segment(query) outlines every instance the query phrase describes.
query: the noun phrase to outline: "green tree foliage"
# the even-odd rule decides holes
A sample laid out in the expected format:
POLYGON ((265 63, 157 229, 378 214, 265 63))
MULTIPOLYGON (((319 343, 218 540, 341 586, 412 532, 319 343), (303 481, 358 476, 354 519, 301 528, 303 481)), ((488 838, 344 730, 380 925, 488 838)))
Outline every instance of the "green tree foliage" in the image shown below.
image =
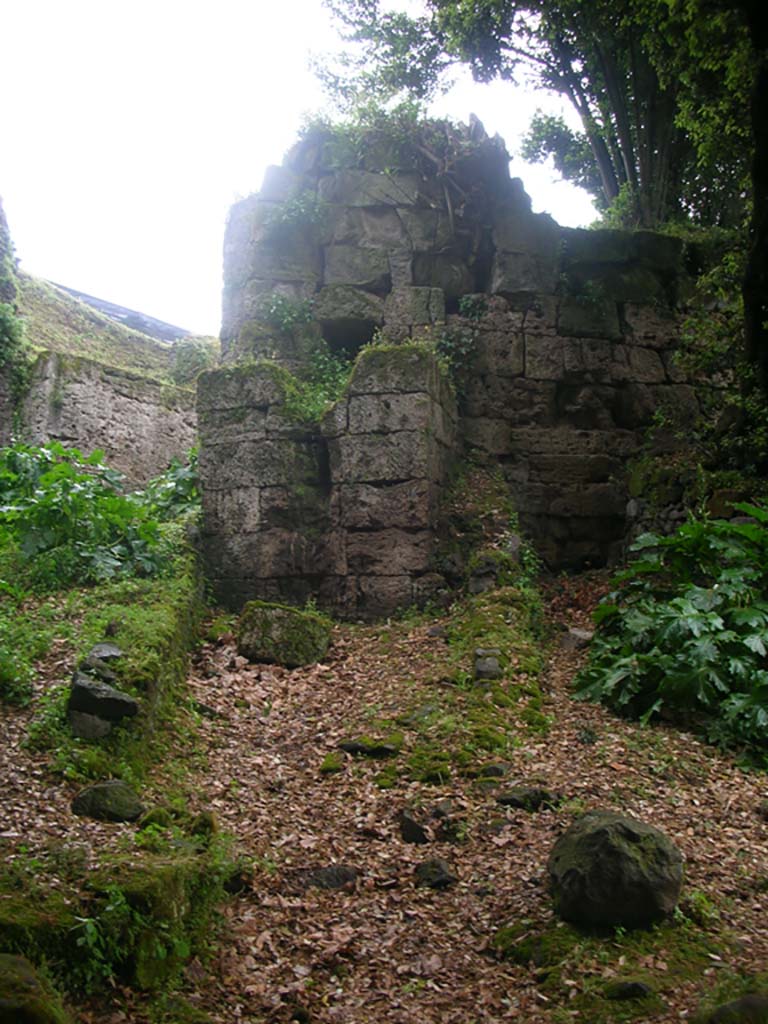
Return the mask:
POLYGON ((692 519, 669 538, 646 533, 633 547, 638 556, 628 570, 616 577, 617 588, 598 608, 595 618, 598 625, 588 664, 577 679, 577 696, 602 701, 622 714, 646 720, 666 712, 688 724, 702 726, 711 738, 760 748, 765 753, 768 743, 768 510, 743 503, 735 507, 750 518, 746 521, 692 519))
POLYGON ((433 93, 451 64, 467 64, 477 80, 513 79, 523 73, 535 85, 566 96, 580 117, 582 131, 569 130, 560 119, 536 118, 526 144, 528 158, 553 156, 562 174, 591 191, 605 210, 623 193, 628 220, 649 228, 671 219, 692 216, 704 223, 721 223, 739 213, 747 160, 742 118, 750 81, 749 41, 736 13, 723 11, 714 20, 705 16, 705 0, 621 0, 559 0, 427 0, 427 14, 414 18, 384 10, 379 0, 327 0, 351 40, 363 48, 343 61, 343 73, 325 79, 347 103, 374 90, 383 98, 404 90, 423 98, 433 93), (694 113, 704 105, 706 117, 694 126, 694 113))

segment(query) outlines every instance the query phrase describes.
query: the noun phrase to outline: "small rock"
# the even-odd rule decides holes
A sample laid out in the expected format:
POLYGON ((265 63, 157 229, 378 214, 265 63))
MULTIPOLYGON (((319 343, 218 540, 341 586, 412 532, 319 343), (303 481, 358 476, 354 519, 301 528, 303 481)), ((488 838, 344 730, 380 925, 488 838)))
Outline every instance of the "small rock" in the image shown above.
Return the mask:
POLYGON ((400 750, 399 743, 376 740, 363 737, 358 739, 345 741, 338 744, 339 748, 347 753, 374 758, 386 758, 396 756, 400 750))
POLYGON ((95 645, 89 652, 88 657, 92 657, 104 661, 116 660, 124 656, 124 652, 117 646, 111 643, 105 642, 95 645))
POLYGON ((429 842, 429 836, 426 830, 413 816, 409 811, 400 811, 397 817, 400 829, 401 836, 404 841, 408 843, 419 844, 425 844, 429 842))
POLYGON ((251 601, 246 604, 238 622, 236 642, 238 653, 250 661, 274 663, 292 668, 319 662, 327 651, 331 636, 331 621, 319 614, 286 606, 260 601, 251 601))
POLYGON ((499 762, 480 766, 476 773, 476 777, 481 779, 502 778, 508 774, 508 766, 499 762))
POLYGON ((434 625, 428 628, 427 634, 429 637, 438 638, 445 638, 447 634, 447 631, 445 627, 441 625, 434 625))
POLYGON ((593 631, 573 627, 568 629, 566 633, 561 636, 560 643, 561 648, 566 651, 576 651, 586 648, 591 642, 594 635, 593 631))
POLYGON ((418 864, 415 870, 416 882, 418 886, 436 889, 444 889, 458 882, 458 878, 452 871, 447 862, 441 858, 430 858, 418 864))
POLYGON ((353 887, 359 876, 359 871, 355 868, 348 865, 335 864, 324 867, 310 870, 305 877, 306 885, 329 890, 338 890, 353 887))
POLYGON ((134 790, 122 780, 111 780, 97 783, 85 788, 73 799, 71 807, 73 813, 79 816, 89 817, 98 820, 116 822, 134 821, 141 817, 145 809, 134 790))
POLYGON ((68 705, 68 711, 80 711, 113 722, 118 722, 127 717, 134 717, 139 712, 139 703, 135 698, 103 682, 94 679, 77 670, 72 680, 68 705))
POLYGON ((758 804, 756 808, 756 812, 761 819, 768 822, 768 799, 764 799, 758 804))
POLYGON ((503 674, 499 659, 501 652, 497 649, 486 649, 480 648, 475 651, 474 678, 479 681, 495 680, 501 678, 503 674))
POLYGON ((497 802, 501 805, 533 812, 543 808, 552 809, 557 807, 563 798, 559 795, 541 787, 533 786, 518 786, 497 795, 497 802))
POLYGON ((637 1000, 647 998, 653 994, 653 989, 646 983, 638 980, 630 979, 618 980, 608 984, 604 991, 605 997, 610 1000, 621 1001, 637 1000))
POLYGON ((444 819, 449 817, 453 812, 453 803, 449 798, 444 798, 437 802, 431 810, 431 817, 437 819, 444 819))
POLYGON ((760 993, 753 993, 732 1001, 717 1008, 706 1018, 705 1024, 768 1024, 768 994, 760 993))
POLYGON ((108 735, 112 729, 112 723, 98 716, 78 711, 68 710, 67 717, 73 736, 85 739, 100 739, 108 735))
POLYGON ((89 675, 96 677, 104 682, 112 684, 118 682, 118 676, 108 666, 107 662, 90 654, 80 663, 79 669, 83 672, 89 675))

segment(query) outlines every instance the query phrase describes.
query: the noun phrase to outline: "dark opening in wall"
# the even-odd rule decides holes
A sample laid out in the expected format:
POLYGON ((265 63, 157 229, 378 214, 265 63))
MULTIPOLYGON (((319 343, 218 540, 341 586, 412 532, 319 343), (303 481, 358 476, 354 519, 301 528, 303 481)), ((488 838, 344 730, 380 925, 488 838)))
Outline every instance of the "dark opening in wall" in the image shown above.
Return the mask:
POLYGON ((321 322, 322 335, 332 353, 354 357, 364 345, 371 341, 378 325, 374 321, 357 319, 338 319, 321 322))

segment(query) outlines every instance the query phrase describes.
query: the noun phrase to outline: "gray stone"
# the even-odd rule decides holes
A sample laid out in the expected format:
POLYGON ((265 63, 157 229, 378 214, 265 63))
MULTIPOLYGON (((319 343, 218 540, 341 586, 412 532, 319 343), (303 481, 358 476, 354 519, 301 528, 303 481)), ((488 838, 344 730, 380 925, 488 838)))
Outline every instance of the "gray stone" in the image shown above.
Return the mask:
POLYGON ((124 781, 115 779, 94 784, 83 789, 72 801, 72 812, 76 815, 111 822, 128 822, 137 820, 143 814, 145 809, 135 791, 124 781))
POLYGON ((589 646, 594 636, 594 631, 571 627, 561 636, 560 645, 563 650, 571 651, 581 650, 589 646))
POLYGON ((88 653, 88 657, 96 658, 103 662, 114 661, 124 657, 124 652, 115 644, 108 642, 102 642, 95 645, 88 653))
POLYGON ((386 292, 390 286, 390 272, 388 258, 386 252, 374 249, 362 249, 356 246, 332 245, 325 248, 323 279, 326 286, 342 285, 351 286, 374 292, 386 292))
POLYGON ((87 739, 99 739, 108 735, 112 730, 112 723, 95 715, 71 710, 66 715, 73 735, 78 738, 87 739))
POLYGON ((447 888, 457 883, 458 879, 448 863, 441 858, 429 858, 416 866, 415 870, 416 884, 421 887, 426 887, 439 890, 447 888))
POLYGON ((500 805, 533 812, 538 810, 556 808, 562 801, 562 797, 540 786, 516 786, 499 794, 496 800, 500 805))
POLYGON ((639 980, 629 979, 624 979, 611 982, 607 984, 604 990, 604 994, 607 999, 617 1001, 622 1001, 635 1000, 647 998, 653 995, 653 989, 645 982, 639 980))
POLYGON ((500 658, 501 652, 497 649, 484 649, 480 648, 475 651, 474 670, 474 678, 478 681, 492 681, 503 677, 503 670, 500 663, 500 658))
POLYGON ((354 867, 342 864, 334 864, 328 866, 309 870, 305 875, 305 885, 330 890, 353 889, 361 873, 354 867))
POLYGON ((333 325, 348 323, 371 323, 381 325, 384 319, 384 301, 378 296, 359 288, 344 284, 336 284, 323 287, 316 297, 313 311, 320 324, 333 325))
POLYGON ((394 288, 385 300, 385 318, 387 324, 402 324, 410 326, 424 326, 445 322, 445 299, 442 289, 430 287, 402 286, 394 288))
POLYGON ((548 860, 547 866, 556 913, 565 920, 581 926, 636 927, 647 925, 671 915, 677 905, 683 880, 682 856, 672 842, 660 831, 634 818, 607 811, 591 811, 579 818, 557 841, 548 860))
POLYGON ((99 680, 95 679, 76 670, 71 683, 68 704, 68 712, 82 712, 112 722, 119 722, 126 718, 135 716, 139 710, 139 702, 133 697, 99 680))

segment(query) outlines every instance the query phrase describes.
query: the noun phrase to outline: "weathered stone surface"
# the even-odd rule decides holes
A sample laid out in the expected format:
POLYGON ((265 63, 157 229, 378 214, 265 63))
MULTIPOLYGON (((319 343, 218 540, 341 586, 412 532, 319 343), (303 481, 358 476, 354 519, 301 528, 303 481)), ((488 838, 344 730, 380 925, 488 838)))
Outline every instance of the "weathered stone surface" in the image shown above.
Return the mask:
POLYGON ((71 1019, 64 1009, 56 993, 38 975, 33 965, 24 957, 0 952, 0 1024, 70 1024, 71 1019))
POLYGON ((516 296, 552 292, 556 283, 556 265, 554 260, 545 259, 535 253, 523 252, 498 252, 495 257, 490 288, 492 293, 515 299, 516 296))
POLYGON ((547 808, 556 808, 562 801, 562 797, 558 794, 540 786, 517 786, 505 791, 497 796, 496 801, 500 805, 533 812, 547 808))
POLYGON ((349 207, 389 207, 414 206, 417 202, 419 194, 419 179, 417 174, 389 174, 352 170, 343 170, 321 179, 318 191, 319 198, 325 202, 342 204, 349 207))
POLYGON ((325 248, 323 279, 326 286, 344 285, 351 286, 374 292, 384 293, 390 289, 390 272, 388 258, 386 252, 376 249, 365 249, 349 245, 332 245, 325 248))
POLYGON ((474 290, 474 277, 462 252, 457 250, 453 252, 447 251, 431 254, 418 252, 413 259, 413 283, 418 286, 424 286, 434 290, 440 290, 447 300, 456 299, 474 290))
POLYGON ((341 323, 371 323, 381 325, 384 319, 384 302, 380 297, 357 287, 343 284, 325 286, 317 295, 314 306, 314 314, 321 324, 335 325, 341 323))
POLYGON ((78 738, 89 739, 99 739, 109 735, 112 730, 112 722, 94 715, 79 711, 69 710, 67 714, 67 719, 73 735, 78 738))
POLYGON ((145 809, 135 791, 126 783, 121 780, 114 779, 109 781, 96 783, 83 789, 72 801, 72 812, 76 815, 105 821, 116 822, 135 821, 143 814, 145 809))
POLYGON ((606 298, 573 298, 562 299, 559 308, 557 327, 560 334, 567 336, 606 339, 617 339, 622 338, 616 302, 606 298))
POLYGON ((638 927, 663 919, 673 912, 679 898, 683 876, 681 854, 668 838, 655 828, 633 818, 606 811, 592 811, 582 816, 562 835, 553 848, 547 864, 556 912, 564 919, 583 926, 638 927))
POLYGON ((433 484, 425 479, 416 479, 397 484, 382 485, 359 484, 346 484, 341 487, 341 522, 348 529, 373 531, 386 529, 394 525, 402 529, 429 529, 436 509, 438 496, 433 484))
POLYGON ((442 289, 430 287, 401 286, 392 289, 385 302, 385 315, 388 324, 399 324, 411 326, 422 326, 445 322, 445 298, 442 289))
POLYGON ((250 661, 275 663, 292 668, 320 661, 326 652, 330 642, 330 622, 320 615, 285 606, 256 601, 246 604, 237 626, 237 648, 239 653, 250 661))
POLYGON ((502 678, 503 672, 500 661, 501 651, 495 648, 491 649, 480 648, 475 651, 474 670, 474 678, 478 681, 489 681, 502 678))
POLYGON ((421 431, 399 431, 387 434, 363 434, 343 437, 329 441, 329 447, 333 477, 341 483, 393 483, 413 478, 437 479, 440 467, 436 456, 427 445, 421 431))
POLYGON ((339 864, 335 864, 324 867, 312 869, 306 873, 305 878, 306 885, 318 888, 331 890, 352 889, 361 874, 357 869, 349 865, 339 864))
POLYGON ((76 671, 71 682, 68 704, 68 711, 82 712, 89 715, 93 715, 111 722, 119 722, 125 718, 136 716, 139 710, 139 702, 133 697, 111 686, 80 671, 76 671))
POLYGON ((346 554, 348 571, 355 574, 364 575, 398 576, 416 572, 422 572, 427 569, 434 544, 433 533, 428 530, 413 532, 392 528, 378 531, 350 532, 346 540, 346 554))
POLYGON ((33 444, 42 444, 49 440, 57 440, 86 452, 99 449, 105 452, 105 462, 125 475, 130 484, 139 485, 163 471, 174 457, 180 457, 195 443, 196 425, 194 393, 84 358, 45 352, 39 355, 31 371, 28 390, 20 411, 23 441, 33 444))
POLYGON ((426 829, 410 811, 403 810, 398 813, 397 819, 401 837, 404 842, 419 845, 423 845, 430 842, 429 835, 426 829))

